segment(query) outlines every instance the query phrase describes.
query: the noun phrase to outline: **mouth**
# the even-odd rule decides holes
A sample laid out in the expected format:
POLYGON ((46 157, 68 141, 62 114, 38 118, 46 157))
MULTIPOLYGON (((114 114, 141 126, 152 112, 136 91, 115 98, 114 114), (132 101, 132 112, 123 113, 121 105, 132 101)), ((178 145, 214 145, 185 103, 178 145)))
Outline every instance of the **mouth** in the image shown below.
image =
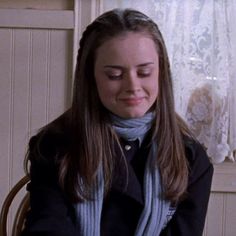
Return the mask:
POLYGON ((125 104, 129 106, 135 106, 141 104, 144 99, 144 97, 133 97, 129 98, 121 98, 120 101, 121 101, 125 104))

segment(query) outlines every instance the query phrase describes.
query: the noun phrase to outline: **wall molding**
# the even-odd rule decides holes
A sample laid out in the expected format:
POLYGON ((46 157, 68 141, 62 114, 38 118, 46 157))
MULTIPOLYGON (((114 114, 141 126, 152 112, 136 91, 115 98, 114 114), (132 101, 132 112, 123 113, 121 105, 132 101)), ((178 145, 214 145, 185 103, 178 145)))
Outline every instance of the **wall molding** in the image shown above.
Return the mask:
POLYGON ((219 192, 236 193, 236 162, 228 162, 230 161, 219 164, 215 164, 214 167, 214 173, 211 191, 214 192, 219 192))
POLYGON ((1 28, 35 28, 58 29, 74 29, 74 11, 72 10, 44 10, 22 9, 0 9, 0 24, 1 28))

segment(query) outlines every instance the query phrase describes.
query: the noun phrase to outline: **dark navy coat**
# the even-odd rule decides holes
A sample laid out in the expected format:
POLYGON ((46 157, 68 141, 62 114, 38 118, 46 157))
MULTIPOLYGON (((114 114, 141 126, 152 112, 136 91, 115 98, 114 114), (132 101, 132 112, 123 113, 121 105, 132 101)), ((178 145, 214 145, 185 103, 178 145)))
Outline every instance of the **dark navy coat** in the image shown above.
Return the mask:
MULTIPOLYGON (((31 182, 27 188, 30 193, 31 209, 26 222, 26 228, 23 234, 25 236, 80 236, 76 229, 76 216, 73 205, 60 188, 58 182, 58 169, 53 157, 57 154, 65 153, 70 137, 61 128, 60 132, 50 131, 50 127, 47 132, 41 133, 31 138, 29 146, 29 156, 31 164, 31 182), (39 158, 35 157, 34 150, 40 139, 40 152, 43 158, 39 158)), ((143 187, 142 184, 145 162, 149 149, 144 141, 140 148, 137 141, 129 142, 120 140, 127 160, 129 177, 128 185, 126 185, 126 174, 122 166, 116 167, 111 190, 104 200, 102 212, 101 227, 101 235, 108 236, 133 236, 134 232, 144 205, 143 187)), ((209 160, 203 147, 197 142, 187 138, 184 140, 185 144, 186 155, 189 163, 190 172, 186 198, 176 206, 176 210, 167 225, 162 232, 160 236, 201 236, 203 231, 208 202, 213 172, 213 167, 209 160)), ((54 125, 60 126, 60 118, 54 125)), ((117 155, 120 155, 118 150, 117 155)))

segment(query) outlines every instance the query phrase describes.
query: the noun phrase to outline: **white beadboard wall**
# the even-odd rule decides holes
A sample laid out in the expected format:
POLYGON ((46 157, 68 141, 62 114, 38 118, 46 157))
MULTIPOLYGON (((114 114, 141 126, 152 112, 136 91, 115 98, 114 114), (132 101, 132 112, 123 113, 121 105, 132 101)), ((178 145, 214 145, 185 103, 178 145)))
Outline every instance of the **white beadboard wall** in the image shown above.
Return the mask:
POLYGON ((235 222, 236 218, 236 193, 223 193, 217 192, 219 193, 212 193, 211 196, 209 204, 208 213, 205 224, 205 229, 204 236, 235 236, 236 234, 236 226, 235 222))
POLYGON ((71 43, 71 33, 63 30, 44 30, 22 29, 0 29, 0 37, 1 41, 0 48, 1 78, 1 129, 0 141, 1 145, 1 166, 5 166, 4 170, 0 172, 0 181, 5 180, 4 176, 8 176, 12 183, 20 177, 17 169, 21 167, 23 155, 28 137, 40 127, 52 119, 58 114, 64 110, 67 104, 70 92, 71 75, 69 66, 71 65, 71 57, 69 48, 71 43))
POLYGON ((24 175, 23 166, 23 162, 27 147, 29 137, 36 133, 38 129, 56 117, 68 108, 71 93, 73 58, 73 11, 56 11, 28 10, 0 9, 0 109, 1 111, 0 122, 0 207, 6 195, 14 184, 24 175), (48 21, 52 18, 56 21, 48 21))
POLYGON ((29 0, 15 0, 10 3, 7 1, 0 1, 0 109, 1 111, 0 120, 0 208, 7 194, 16 182, 24 175, 23 166, 23 162, 26 151, 29 138, 36 133, 38 129, 52 120, 68 108, 71 97, 72 79, 77 54, 78 44, 82 29, 91 21, 93 0, 68 0, 55 0, 51 1, 41 0, 37 1, 29 0))
POLYGON ((236 223, 235 225, 236 216, 236 163, 228 162, 224 163, 220 164, 214 166, 214 173, 212 186, 210 199, 208 208, 208 212, 205 224, 204 236, 236 236, 236 223))
MULTIPOLYGON (((23 161, 29 137, 45 124, 52 120, 67 108, 70 100, 71 93, 72 77, 78 46, 78 41, 85 26, 105 9, 102 0, 70 0, 69 4, 66 0, 52 1, 40 0, 36 2, 32 0, 25 0, 15 1, 15 5, 4 0, 0 4, 0 108, 1 112, 0 119, 0 208, 6 195, 12 187, 23 175, 23 161), (30 2, 30 7, 35 9, 26 9, 30 2), (6 9, 9 6, 16 9, 6 9)), ((216 166, 205 227, 204 236, 236 236, 236 230, 236 163, 224 163, 216 166)))

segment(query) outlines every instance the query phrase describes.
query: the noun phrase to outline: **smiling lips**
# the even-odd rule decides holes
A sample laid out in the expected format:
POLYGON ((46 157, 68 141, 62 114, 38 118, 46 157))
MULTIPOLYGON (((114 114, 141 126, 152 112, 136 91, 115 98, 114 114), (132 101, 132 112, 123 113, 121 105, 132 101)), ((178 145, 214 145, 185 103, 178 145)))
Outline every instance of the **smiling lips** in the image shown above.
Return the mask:
POLYGON ((130 106, 134 106, 138 105, 143 101, 144 97, 133 97, 129 98, 121 98, 120 101, 121 101, 127 105, 130 106))

